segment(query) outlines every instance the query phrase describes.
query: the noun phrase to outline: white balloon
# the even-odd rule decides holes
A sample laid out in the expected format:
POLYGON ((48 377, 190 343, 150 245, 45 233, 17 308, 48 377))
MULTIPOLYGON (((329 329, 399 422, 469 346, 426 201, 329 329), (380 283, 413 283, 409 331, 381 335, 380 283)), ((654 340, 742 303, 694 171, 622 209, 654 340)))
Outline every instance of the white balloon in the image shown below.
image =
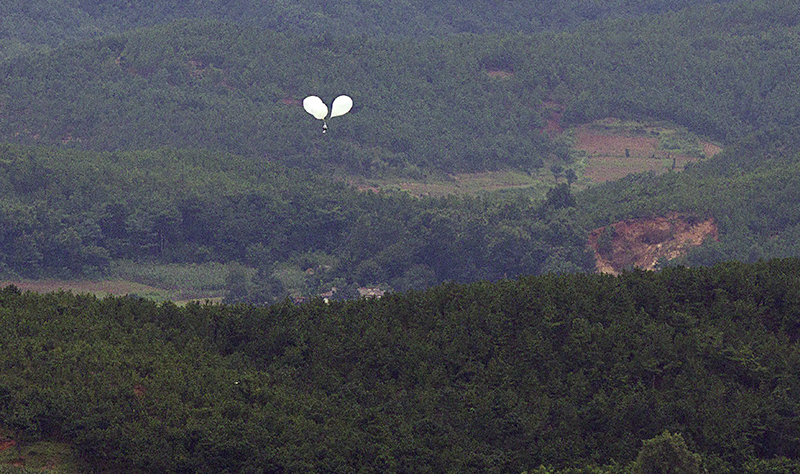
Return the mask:
POLYGON ((339 95, 333 102, 331 108, 331 118, 343 115, 350 111, 353 105, 353 99, 346 95, 339 95))
POLYGON ((303 101, 303 107, 306 111, 317 119, 324 120, 328 112, 328 108, 320 98, 316 96, 307 96, 303 101))

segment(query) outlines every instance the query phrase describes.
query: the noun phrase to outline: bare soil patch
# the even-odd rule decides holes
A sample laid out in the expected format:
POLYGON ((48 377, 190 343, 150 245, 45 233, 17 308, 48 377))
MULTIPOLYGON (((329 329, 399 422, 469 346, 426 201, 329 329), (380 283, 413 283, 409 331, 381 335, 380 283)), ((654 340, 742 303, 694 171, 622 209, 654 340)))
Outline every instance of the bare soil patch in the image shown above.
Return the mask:
POLYGON ((626 150, 630 156, 637 157, 650 157, 659 151, 658 148, 659 140, 656 138, 631 136, 605 133, 591 130, 586 127, 580 127, 578 131, 576 147, 594 156, 626 156, 626 150))
POLYGON ((674 213, 661 217, 625 220, 592 231, 589 236, 588 245, 594 251, 598 272, 616 274, 625 269, 636 268, 652 270, 659 259, 664 258, 670 260, 683 255, 692 248, 701 245, 707 238, 718 240, 718 230, 714 219, 698 220, 690 216, 674 213))
POLYGON ((514 73, 512 71, 504 70, 487 70, 486 73, 489 77, 497 79, 507 79, 513 77, 514 73))
MULTIPOLYGON (((651 171, 658 173, 683 170, 686 164, 713 156, 723 149, 718 145, 701 141, 695 135, 673 124, 658 120, 624 121, 611 117, 575 127, 565 128, 562 123, 564 109, 563 105, 553 100, 543 102, 545 125, 538 131, 569 144, 579 157, 574 165, 570 165, 578 174, 577 188, 582 189, 589 182, 596 183, 620 179, 629 174, 651 171)), ((524 190, 534 196, 543 197, 553 184, 553 178, 547 171, 550 162, 540 172, 531 174, 509 171, 499 171, 457 174, 444 177, 414 180, 410 179, 369 179, 353 176, 339 178, 362 191, 375 192, 382 190, 402 191, 417 197, 504 191, 509 190, 524 190)), ((510 77, 511 71, 489 70, 487 74, 501 78, 510 77)))
POLYGON ((712 157, 722 151, 722 147, 708 142, 701 142, 704 154, 708 157, 712 157))

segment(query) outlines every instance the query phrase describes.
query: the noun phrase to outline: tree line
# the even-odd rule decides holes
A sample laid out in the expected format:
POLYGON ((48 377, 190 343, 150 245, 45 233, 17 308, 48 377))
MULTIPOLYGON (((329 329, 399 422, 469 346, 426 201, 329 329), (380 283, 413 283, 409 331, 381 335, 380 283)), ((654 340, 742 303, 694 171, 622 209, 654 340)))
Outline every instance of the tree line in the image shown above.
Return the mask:
POLYGON ((449 284, 372 299, 327 303, 319 299, 299 306, 288 302, 269 306, 157 303, 130 297, 98 297, 60 292, 40 295, 8 287, 0 292, 0 362, 5 369, 0 385, 0 421, 22 443, 58 436, 72 440, 82 457, 92 463, 150 472, 507 472, 636 473, 671 456, 712 473, 796 473, 800 451, 797 361, 800 260, 790 259, 749 264, 731 263, 705 268, 668 268, 659 273, 635 271, 618 276, 578 274, 529 277, 492 283, 449 284))

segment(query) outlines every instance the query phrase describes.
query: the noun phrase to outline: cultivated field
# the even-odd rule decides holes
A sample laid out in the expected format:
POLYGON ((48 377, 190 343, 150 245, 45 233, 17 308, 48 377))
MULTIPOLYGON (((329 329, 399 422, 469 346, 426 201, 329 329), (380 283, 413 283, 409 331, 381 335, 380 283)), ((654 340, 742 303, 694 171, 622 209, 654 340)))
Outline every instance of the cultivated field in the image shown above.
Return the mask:
MULTIPOLYGON (((592 184, 621 178, 629 174, 650 171, 658 173, 682 170, 687 163, 711 157, 722 150, 719 145, 703 140, 686 130, 666 122, 654 121, 625 121, 609 118, 571 128, 564 128, 560 122, 561 112, 557 104, 546 104, 550 114, 543 132, 571 145, 571 163, 563 167, 575 169, 579 179, 575 184, 577 190, 592 184)), ((190 301, 221 301, 225 292, 225 280, 229 272, 228 265, 216 263, 185 265, 158 265, 116 261, 107 280, 0 280, 0 286, 15 285, 24 291, 46 293, 60 290, 99 295, 133 295, 157 301, 173 301, 180 304, 190 301)), ((564 182, 564 177, 554 178, 549 163, 531 175, 517 171, 498 171, 449 175, 417 180, 402 178, 387 179, 343 178, 361 190, 377 192, 381 190, 406 192, 414 197, 456 195, 472 195, 484 193, 521 193, 536 198, 543 198, 556 182, 564 182)), ((299 292, 306 278, 302 270, 282 269, 276 274, 290 291, 299 292)))
POLYGON ((356 178, 347 179, 351 183, 363 190, 371 190, 402 191, 416 197, 439 197, 447 195, 471 195, 484 193, 518 191, 538 196, 544 196, 553 183, 544 183, 541 177, 516 171, 489 171, 477 173, 464 173, 418 180, 406 179, 372 179, 368 180, 356 178))
POLYGON ((591 182, 596 183, 619 179, 629 174, 650 171, 658 173, 683 170, 684 166, 688 163, 711 157, 721 150, 721 146, 701 140, 684 129, 662 122, 622 121, 611 117, 577 127, 574 131, 575 140, 574 149, 583 156, 584 166, 582 176, 591 182))
POLYGON ((217 263, 179 265, 175 264, 158 265, 125 261, 113 263, 107 279, 99 280, 84 279, 80 280, 60 280, 50 279, 40 280, 10 279, 0 280, 0 286, 14 285, 24 291, 31 291, 39 293, 46 293, 58 291, 67 291, 79 294, 92 294, 102 297, 109 295, 127 295, 136 296, 156 301, 172 301, 183 304, 189 301, 221 301, 225 291, 225 280, 229 272, 228 265, 217 263))

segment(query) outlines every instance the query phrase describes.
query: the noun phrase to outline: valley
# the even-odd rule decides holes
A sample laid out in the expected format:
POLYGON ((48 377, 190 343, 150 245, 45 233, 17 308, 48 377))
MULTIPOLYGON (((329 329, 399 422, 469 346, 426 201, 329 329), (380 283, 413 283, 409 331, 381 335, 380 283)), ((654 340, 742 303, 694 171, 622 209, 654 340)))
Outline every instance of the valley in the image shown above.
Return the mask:
POLYGON ((674 472, 681 474, 795 474, 800 471, 800 151, 800 4, 795 0, 691 0, 492 2, 309 1, 125 2, 52 0, 45 2, 0 2, 0 474, 390 473, 631 474, 674 472), (353 99, 347 113, 320 124, 342 94, 353 99))

